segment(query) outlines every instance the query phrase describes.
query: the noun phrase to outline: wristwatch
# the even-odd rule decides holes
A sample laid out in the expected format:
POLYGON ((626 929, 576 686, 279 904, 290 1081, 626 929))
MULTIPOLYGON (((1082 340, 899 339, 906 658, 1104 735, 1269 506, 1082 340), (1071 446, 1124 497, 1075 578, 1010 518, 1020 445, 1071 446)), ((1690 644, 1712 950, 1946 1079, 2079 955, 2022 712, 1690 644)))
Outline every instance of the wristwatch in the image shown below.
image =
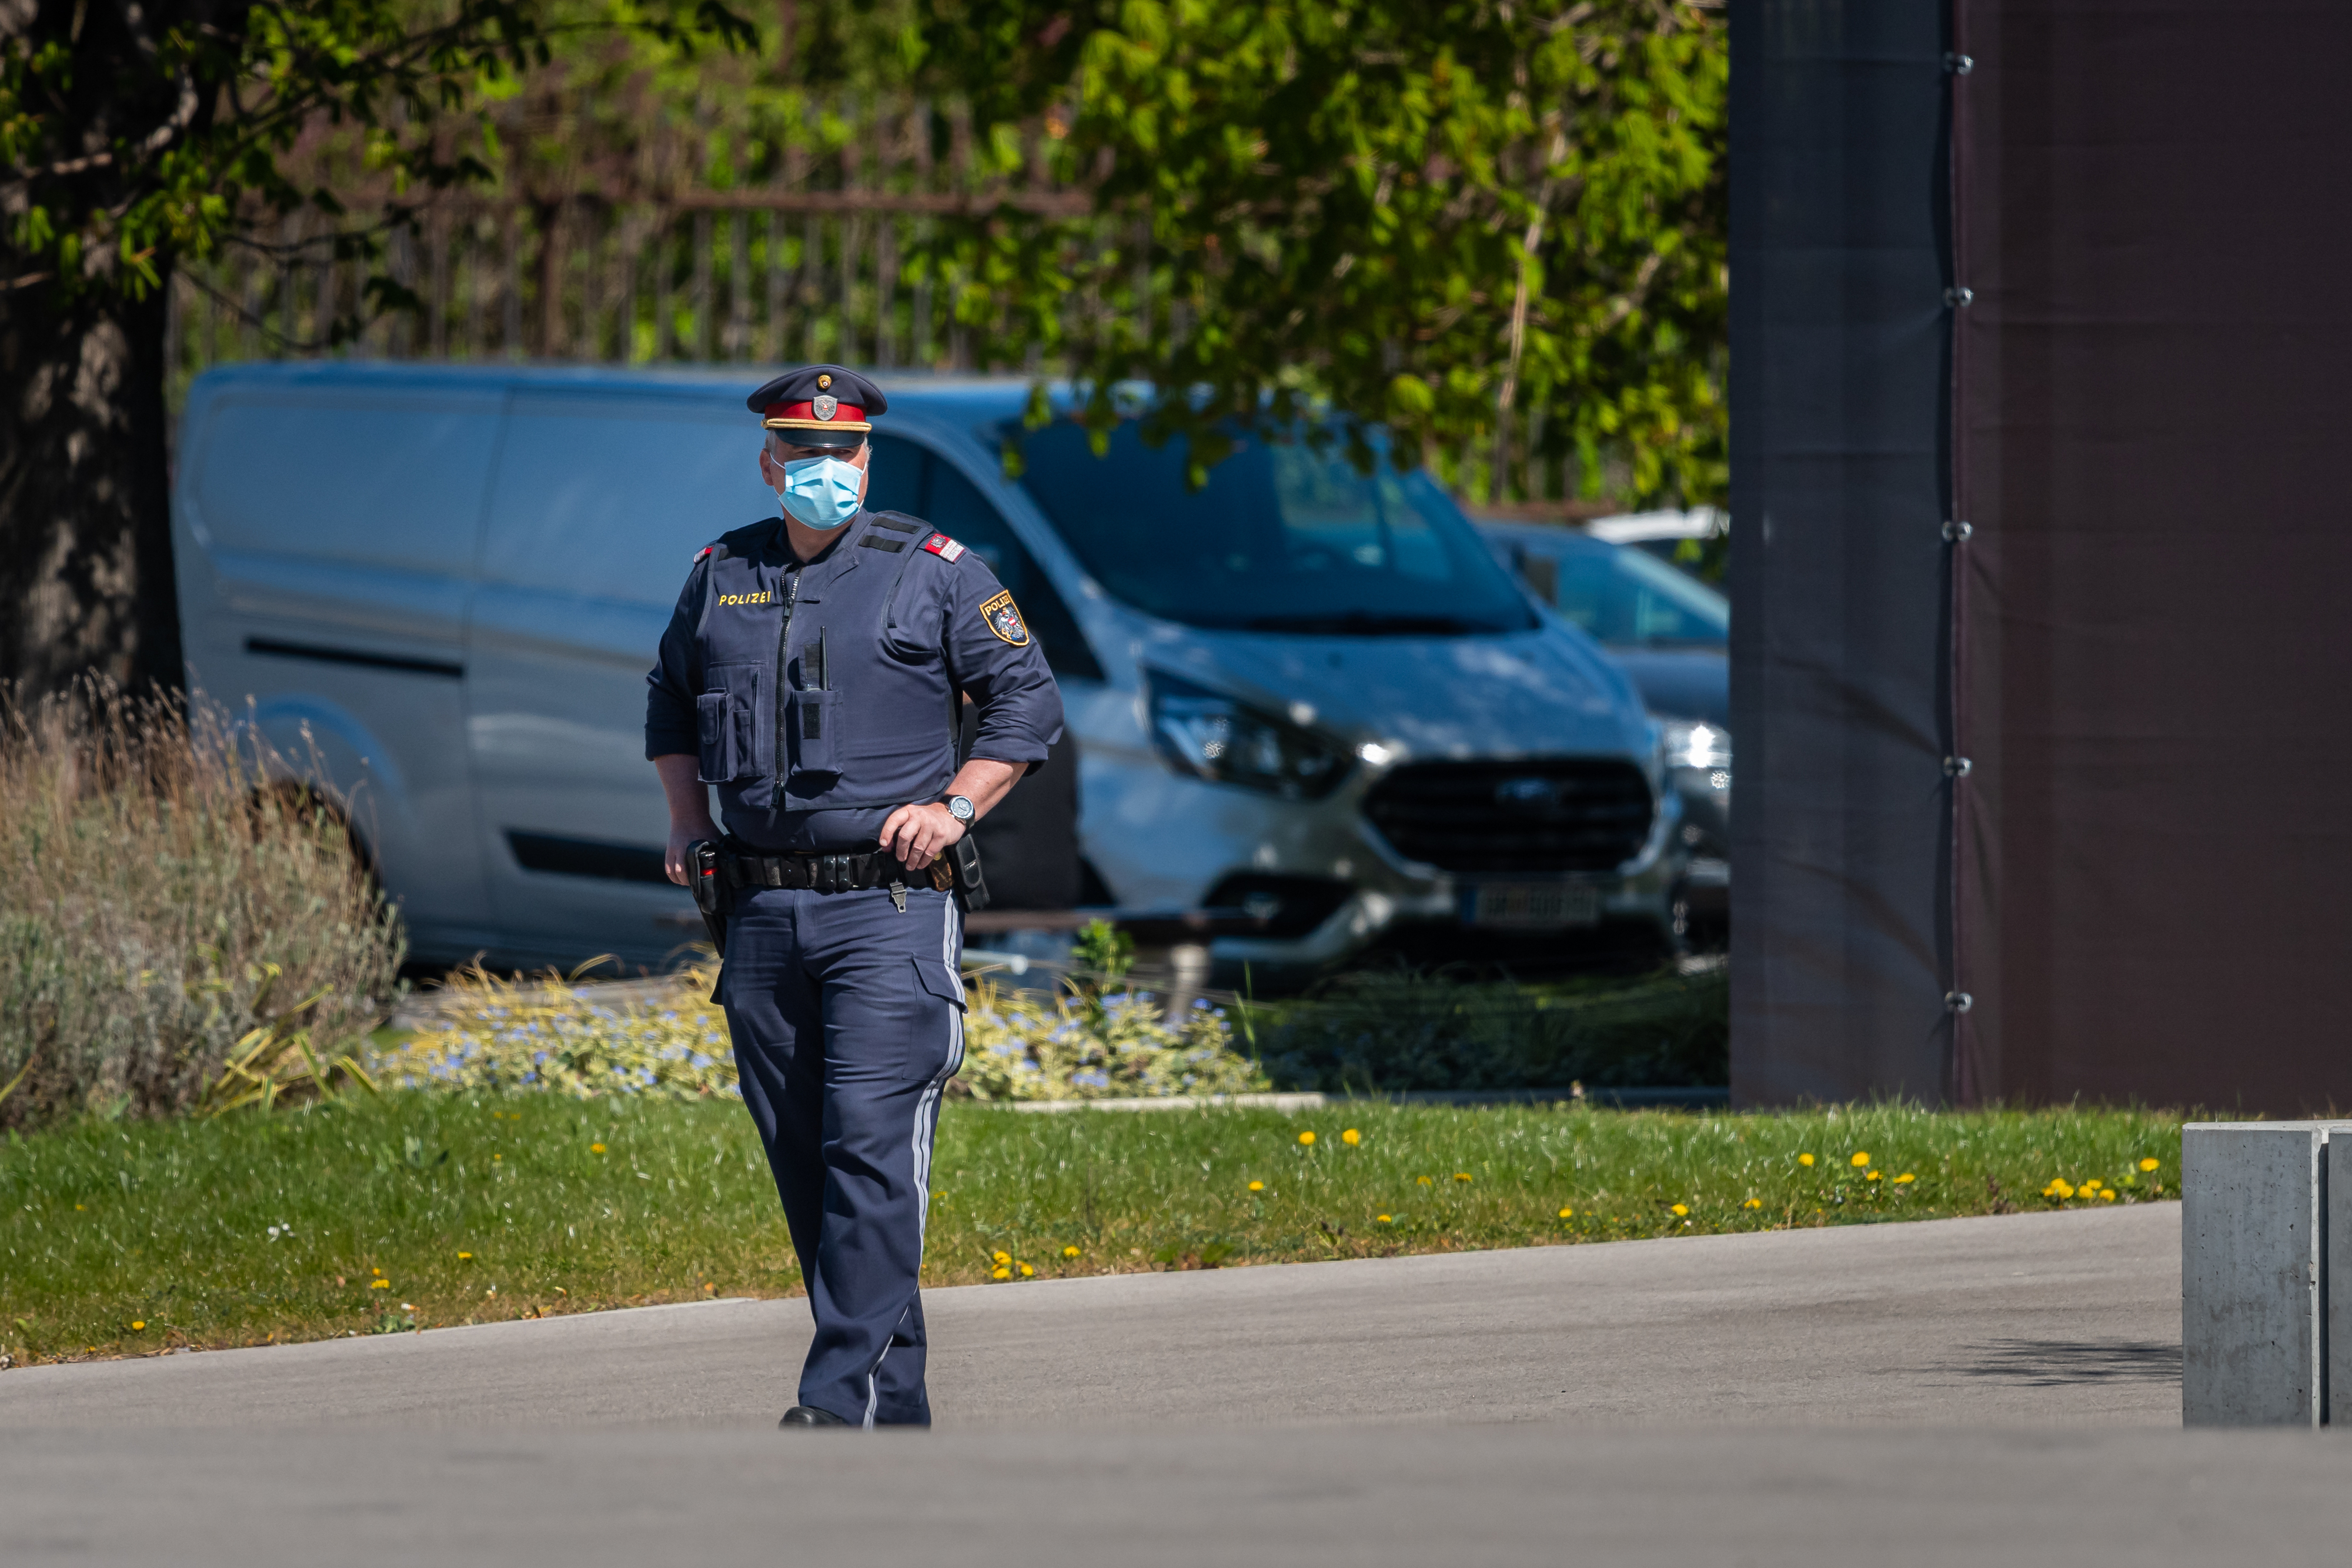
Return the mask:
POLYGON ((976 818, 976 809, 969 798, 960 795, 952 795, 946 798, 943 803, 953 817, 961 822, 970 825, 976 818))

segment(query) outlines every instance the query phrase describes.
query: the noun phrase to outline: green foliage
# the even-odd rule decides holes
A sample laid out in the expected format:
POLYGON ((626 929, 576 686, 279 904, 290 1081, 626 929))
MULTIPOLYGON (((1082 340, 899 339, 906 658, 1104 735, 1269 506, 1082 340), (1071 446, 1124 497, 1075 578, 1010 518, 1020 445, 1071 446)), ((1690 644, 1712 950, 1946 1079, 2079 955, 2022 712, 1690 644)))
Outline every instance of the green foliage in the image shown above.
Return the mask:
POLYGON ((714 967, 693 965, 652 984, 580 986, 553 974, 535 978, 503 978, 478 966, 453 974, 430 998, 431 1015, 425 1027, 374 1053, 374 1072, 388 1087, 443 1090, 543 1090, 582 1098, 614 1095, 679 1097, 739 1094, 737 1074, 724 1014, 710 1002, 714 967))
POLYGON ((1125 975, 1131 968, 1135 956, 1135 943, 1130 936, 1105 920, 1095 919, 1080 931, 1073 945, 1072 960, 1079 970, 1111 978, 1125 975))
POLYGON ((1056 997, 1003 988, 983 979, 974 986, 967 1029, 967 1054, 956 1082, 976 1099, 996 1101, 1209 1095, 1262 1091, 1268 1086, 1255 1064, 1234 1051, 1224 1011, 1202 1001, 1173 1029, 1163 1021, 1160 1000, 1148 992, 1103 989, 1097 983, 1076 982, 1056 997))
POLYGON ((1377 971, 1339 977, 1304 1001, 1255 1004, 1248 1028, 1267 1073, 1280 1088, 1341 1092, 1563 1088, 1575 1082, 1596 1087, 1724 1085, 1728 1080, 1727 983, 1722 970, 1689 976, 1667 973, 1631 981, 1588 981, 1550 987, 1458 983, 1414 975, 1377 971))
POLYGON ((1725 488, 1726 39, 1715 6, 1633 0, 1358 0, 1230 5, 1184 0, 919 0, 927 79, 971 99, 977 141, 1002 171, 1034 156, 1096 192, 1097 215, 1066 221, 1000 212, 943 231, 936 257, 961 279, 959 309, 974 324, 1001 323, 1092 382, 1087 422, 1107 426, 1118 381, 1143 377, 1165 392, 1147 427, 1155 439, 1181 431, 1213 463, 1226 418, 1282 424, 1322 401, 1402 434, 1405 458, 1434 457, 1461 480, 1475 451, 1507 455, 1514 414, 1547 411, 1543 448, 1570 459, 1574 486, 1591 494, 1606 482, 1627 498, 1716 499, 1725 488), (1043 144, 1027 148, 1018 124, 1041 117, 1043 144), (1105 308, 1073 308, 1092 292, 1105 308))
MULTIPOLYGON (((277 1113, 119 1124, 93 1120, 0 1143, 0 1351, 19 1361, 381 1332, 718 1295, 783 1295, 800 1289, 775 1191, 749 1116, 732 1102, 386 1092, 277 1113)), ((1941 1114, 1894 1103, 1776 1115, 1632 1113, 1549 1106, 1462 1109, 1353 1103, 1292 1116, 1270 1111, 1043 1114, 951 1104, 940 1124, 924 1270, 927 1286, 1106 1272, 1693 1234, 1870 1220, 2130 1204, 2178 1190, 2179 1117, 2142 1110, 1941 1114)))
MULTIPOLYGON (((502 153, 483 110, 551 57, 551 40, 569 32, 634 36, 674 53, 709 37, 740 47, 757 38, 752 26, 717 0, 615 0, 562 14, 543 0, 311 0, 297 7, 170 0, 157 7, 37 6, 28 26, 0 41, 0 158, 13 172, 0 288, 46 287, 64 300, 95 289, 144 297, 175 259, 206 257, 230 243, 266 248, 258 220, 309 209, 340 221, 346 203, 331 185, 291 178, 287 163, 298 142, 333 126, 354 128, 362 164, 387 181, 394 200, 383 221, 340 225, 326 243, 338 257, 374 257, 389 227, 407 221, 402 198, 491 177, 502 153)), ((415 303, 404 287, 380 274, 366 287, 374 308, 415 303)), ((357 318, 337 323, 331 337, 350 336, 357 318)))
POLYGON ((199 706, 191 717, 173 706, 85 687, 27 710, 0 709, 0 1126, 23 1127, 86 1113, 145 1115, 319 1092, 352 1072, 333 1061, 348 1053, 387 1006, 402 953, 398 930, 354 859, 345 824, 310 795, 269 782, 288 776, 286 764, 218 712, 199 706))

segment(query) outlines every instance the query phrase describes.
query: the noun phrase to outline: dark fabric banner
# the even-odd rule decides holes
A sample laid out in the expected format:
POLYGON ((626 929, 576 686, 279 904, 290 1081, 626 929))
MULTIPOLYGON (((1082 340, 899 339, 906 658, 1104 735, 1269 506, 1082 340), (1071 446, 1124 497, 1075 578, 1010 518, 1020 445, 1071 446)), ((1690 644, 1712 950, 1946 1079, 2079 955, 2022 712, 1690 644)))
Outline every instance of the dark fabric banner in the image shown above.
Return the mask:
POLYGON ((1944 453, 1949 405, 1943 8, 1937 0, 1759 0, 1732 7, 1732 708, 1736 768, 1731 978, 1733 1095, 1744 1103, 1887 1092, 1939 1100, 1948 1090, 1950 1030, 1945 1003, 1950 898, 1945 673, 1948 636, 1944 453))
MULTIPOLYGON (((1973 532, 1958 549, 1958 731, 1973 766, 1959 786, 1957 982, 1976 1003, 1960 1021, 1958 1077, 1978 1096, 2145 1101, 2284 1113, 2352 1103, 2352 994, 2342 981, 2352 845, 2338 789, 2351 763, 2352 509, 2346 481, 2352 346, 2352 122, 2344 98, 2352 5, 2263 0, 2178 4, 1957 0, 1952 47, 1972 59, 1952 86, 1957 274, 1973 298, 1956 316, 1955 504, 1973 532)), ((1856 1053, 1846 1082, 1876 1087, 1892 1079, 1856 1053)), ((1914 916, 1890 909, 1883 924, 1910 940, 1914 916)))

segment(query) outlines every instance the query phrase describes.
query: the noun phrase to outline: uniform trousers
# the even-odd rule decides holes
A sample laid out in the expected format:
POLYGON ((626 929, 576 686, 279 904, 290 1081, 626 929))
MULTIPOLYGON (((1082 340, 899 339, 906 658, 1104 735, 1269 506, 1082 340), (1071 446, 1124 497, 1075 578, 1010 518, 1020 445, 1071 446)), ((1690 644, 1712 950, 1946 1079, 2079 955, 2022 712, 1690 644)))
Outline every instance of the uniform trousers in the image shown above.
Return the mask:
POLYGON ((799 1385, 799 1402, 861 1425, 929 1425, 925 1333, 918 1286, 929 1191, 931 1154, 941 1092, 962 1061, 965 996, 960 975, 962 915, 948 893, 909 888, 901 912, 886 888, 827 894, 803 890, 737 890, 719 992, 731 1031, 742 1094, 769 1155, 816 1327, 799 1385))

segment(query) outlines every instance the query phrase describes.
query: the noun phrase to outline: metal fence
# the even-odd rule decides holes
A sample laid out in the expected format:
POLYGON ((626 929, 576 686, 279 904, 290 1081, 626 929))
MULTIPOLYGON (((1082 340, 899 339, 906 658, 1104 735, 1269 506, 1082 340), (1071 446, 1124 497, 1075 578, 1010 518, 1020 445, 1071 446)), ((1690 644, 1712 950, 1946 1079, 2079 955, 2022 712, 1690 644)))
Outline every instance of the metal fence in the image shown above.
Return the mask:
POLYGON ((786 149, 772 184, 728 190, 577 190, 555 196, 444 199, 421 210, 415 228, 387 236, 380 267, 422 303, 416 310, 375 311, 362 293, 370 266, 353 255, 336 255, 334 221, 307 213, 284 220, 210 264, 184 267, 174 277, 168 352, 176 393, 201 370, 223 361, 326 353, 455 361, 530 360, 621 363, 835 361, 892 367, 982 368, 991 347, 954 322, 949 291, 905 261, 944 216, 1013 207, 1072 217, 1090 210, 1086 193, 1053 183, 1037 155, 1017 183, 976 173, 964 120, 950 114, 950 156, 935 160, 923 105, 884 105, 834 120, 834 142, 822 141, 813 115, 808 143, 786 149), (329 342, 337 320, 366 323, 349 341, 329 342))

